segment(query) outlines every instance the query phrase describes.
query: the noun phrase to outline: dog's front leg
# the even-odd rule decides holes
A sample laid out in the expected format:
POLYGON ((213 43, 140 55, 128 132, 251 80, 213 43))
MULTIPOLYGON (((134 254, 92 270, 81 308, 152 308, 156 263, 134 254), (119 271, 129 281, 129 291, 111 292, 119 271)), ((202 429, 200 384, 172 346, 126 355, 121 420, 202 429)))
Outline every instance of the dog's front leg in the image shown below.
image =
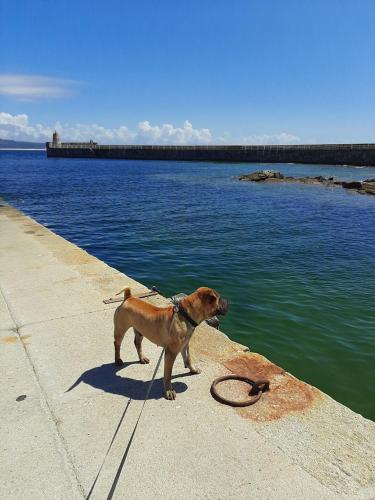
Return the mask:
POLYGON ((177 355, 177 353, 172 352, 168 346, 165 350, 164 363, 164 381, 165 397, 170 400, 174 400, 176 397, 176 392, 173 388, 171 384, 171 378, 173 366, 175 360, 177 355))
POLYGON ((193 367, 191 362, 189 346, 189 340, 186 345, 183 347, 181 352, 183 359, 185 368, 189 369, 191 374, 197 374, 201 373, 201 370, 193 367))

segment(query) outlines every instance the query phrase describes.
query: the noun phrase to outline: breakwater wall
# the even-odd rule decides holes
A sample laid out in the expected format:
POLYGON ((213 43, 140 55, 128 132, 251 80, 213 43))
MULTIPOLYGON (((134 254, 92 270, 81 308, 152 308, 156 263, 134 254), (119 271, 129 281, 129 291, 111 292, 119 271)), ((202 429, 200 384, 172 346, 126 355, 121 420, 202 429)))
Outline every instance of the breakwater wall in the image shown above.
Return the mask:
POLYGON ((99 145, 95 143, 65 143, 55 144, 51 142, 46 142, 47 157, 96 158, 144 160, 193 161, 264 163, 298 163, 344 165, 375 166, 375 144, 332 144, 310 145, 266 145, 262 146, 246 145, 197 145, 193 146, 153 145, 99 145))

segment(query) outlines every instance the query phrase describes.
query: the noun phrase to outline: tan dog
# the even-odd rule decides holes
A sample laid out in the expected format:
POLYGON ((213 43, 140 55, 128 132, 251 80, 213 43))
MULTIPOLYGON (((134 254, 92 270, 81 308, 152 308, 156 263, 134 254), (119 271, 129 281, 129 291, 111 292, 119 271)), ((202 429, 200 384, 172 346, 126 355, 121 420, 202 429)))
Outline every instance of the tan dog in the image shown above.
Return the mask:
POLYGON ((152 342, 165 348, 164 369, 164 381, 165 395, 167 399, 175 399, 176 393, 171 384, 171 378, 173 365, 177 355, 181 352, 185 366, 193 375, 201 371, 192 367, 189 350, 189 342, 196 326, 205 320, 219 314, 226 314, 228 306, 227 300, 221 298, 215 290, 206 287, 202 287, 180 301, 176 313, 174 306, 162 307, 156 307, 131 295, 130 288, 124 288, 124 301, 116 310, 114 316, 114 333, 115 361, 116 365, 123 365, 120 355, 121 344, 126 331, 132 326, 135 334, 134 342, 141 364, 149 363, 149 359, 142 354, 142 341, 144 336, 152 342))

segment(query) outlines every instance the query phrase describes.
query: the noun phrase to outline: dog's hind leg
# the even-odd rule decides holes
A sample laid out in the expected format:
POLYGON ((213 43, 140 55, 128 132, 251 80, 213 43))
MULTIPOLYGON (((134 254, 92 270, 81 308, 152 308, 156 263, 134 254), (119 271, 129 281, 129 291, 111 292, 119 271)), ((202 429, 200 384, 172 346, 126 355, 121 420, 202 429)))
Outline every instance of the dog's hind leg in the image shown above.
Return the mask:
POLYGON ((142 345, 143 335, 138 331, 134 328, 134 335, 135 333, 134 341, 135 347, 136 347, 140 363, 143 364, 147 364, 151 361, 148 358, 143 355, 142 349, 142 345))
POLYGON ((193 367, 191 362, 189 346, 189 342, 187 342, 185 346, 182 348, 181 352, 183 359, 185 368, 189 369, 191 374, 197 374, 201 373, 201 370, 193 367))
POLYGON ((121 344, 125 334, 129 327, 130 326, 126 320, 124 322, 124 318, 121 318, 121 311, 119 307, 115 312, 114 317, 114 337, 115 359, 115 364, 119 366, 123 366, 123 362, 120 355, 121 344))
POLYGON ((121 366, 124 364, 120 356, 121 344, 123 339, 126 332, 126 330, 120 329, 115 325, 114 330, 114 338, 115 358, 115 363, 117 366, 121 366))

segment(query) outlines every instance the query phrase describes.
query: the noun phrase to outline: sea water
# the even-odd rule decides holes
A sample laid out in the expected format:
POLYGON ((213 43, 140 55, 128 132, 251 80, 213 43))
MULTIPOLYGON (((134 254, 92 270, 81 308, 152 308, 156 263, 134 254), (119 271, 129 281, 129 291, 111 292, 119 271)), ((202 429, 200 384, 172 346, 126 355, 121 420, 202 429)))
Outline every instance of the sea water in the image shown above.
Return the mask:
POLYGON ((326 175, 348 180, 375 177, 375 168, 285 164, 271 165, 183 162, 68 159, 47 159, 44 152, 2 152, 0 156, 0 196, 51 229, 119 270, 149 286, 156 285, 166 297, 179 292, 188 293, 203 285, 213 287, 230 301, 229 314, 221 321, 222 329, 233 339, 262 354, 299 378, 316 386, 355 411, 375 420, 374 352, 375 343, 375 196, 358 194, 340 187, 328 188, 320 185, 251 183, 237 181, 236 176, 264 168, 276 169, 289 176, 326 175))

